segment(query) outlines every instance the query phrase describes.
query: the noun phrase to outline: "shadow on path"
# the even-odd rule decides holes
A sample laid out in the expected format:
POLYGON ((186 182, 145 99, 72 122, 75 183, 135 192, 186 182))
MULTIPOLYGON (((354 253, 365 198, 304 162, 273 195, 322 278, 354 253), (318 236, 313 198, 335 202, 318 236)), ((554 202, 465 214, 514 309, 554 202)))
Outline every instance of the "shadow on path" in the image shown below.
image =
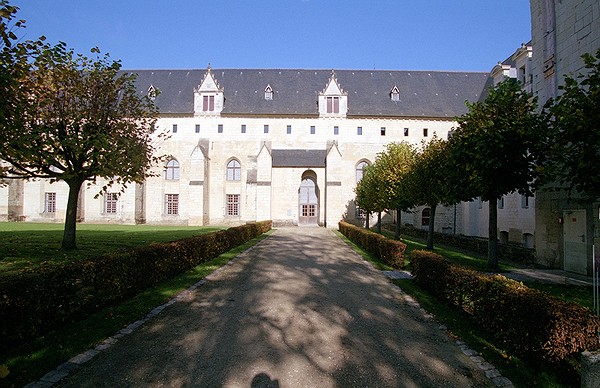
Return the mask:
POLYGON ((401 291, 357 255, 330 230, 319 228, 284 228, 277 231, 253 249, 243 254, 236 263, 209 277, 209 281, 129 336, 125 337, 63 381, 62 386, 90 386, 294 387, 307 386, 332 387, 371 386, 382 387, 416 387, 431 386, 462 387, 491 385, 483 374, 438 326, 413 307, 408 305, 401 291))

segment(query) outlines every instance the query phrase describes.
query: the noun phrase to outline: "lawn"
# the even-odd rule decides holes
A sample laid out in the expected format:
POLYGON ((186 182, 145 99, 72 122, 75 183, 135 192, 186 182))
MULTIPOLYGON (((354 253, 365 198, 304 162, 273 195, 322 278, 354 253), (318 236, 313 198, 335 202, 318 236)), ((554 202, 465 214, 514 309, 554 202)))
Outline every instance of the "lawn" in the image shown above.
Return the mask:
POLYGON ((0 224, 0 275, 26 268, 34 268, 42 264, 59 263, 98 256, 108 252, 140 246, 155 242, 164 242, 207 233, 222 229, 217 227, 134 225, 93 224, 77 224, 77 240, 78 250, 65 252, 60 250, 63 231, 63 224, 24 223, 4 222, 0 224))

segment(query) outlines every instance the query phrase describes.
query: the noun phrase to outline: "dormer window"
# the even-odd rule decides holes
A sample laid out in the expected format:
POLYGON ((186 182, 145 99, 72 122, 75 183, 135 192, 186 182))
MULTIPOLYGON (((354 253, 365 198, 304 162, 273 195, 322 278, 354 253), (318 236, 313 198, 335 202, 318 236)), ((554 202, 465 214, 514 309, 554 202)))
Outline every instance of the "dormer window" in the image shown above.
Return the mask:
POLYGON ((319 93, 318 102, 318 107, 320 116, 331 117, 345 117, 348 111, 348 96, 347 92, 343 91, 338 83, 333 70, 331 76, 324 90, 319 93))
POLYGON ((339 113, 339 97, 328 97, 326 98, 327 102, 327 113, 339 113))
POLYGON ((202 111, 207 112, 213 112, 214 110, 214 95, 205 95, 204 94, 203 99, 202 111))
POLYGON ((158 93, 157 92, 156 88, 152 85, 151 84, 147 91, 147 97, 152 101, 154 101, 155 100, 158 93))
POLYGON ((396 102, 400 101, 400 95, 399 90, 397 86, 394 86, 390 92, 390 95, 391 101, 395 101, 396 102))
POLYGON ((196 116, 219 116, 223 109, 224 101, 224 96, 223 89, 218 84, 212 72, 212 69, 209 67, 206 72, 203 79, 198 87, 194 89, 194 112, 196 116))
POLYGON ((273 91, 271 86, 269 85, 267 85, 266 89, 265 87, 264 96, 265 100, 273 100, 273 91))

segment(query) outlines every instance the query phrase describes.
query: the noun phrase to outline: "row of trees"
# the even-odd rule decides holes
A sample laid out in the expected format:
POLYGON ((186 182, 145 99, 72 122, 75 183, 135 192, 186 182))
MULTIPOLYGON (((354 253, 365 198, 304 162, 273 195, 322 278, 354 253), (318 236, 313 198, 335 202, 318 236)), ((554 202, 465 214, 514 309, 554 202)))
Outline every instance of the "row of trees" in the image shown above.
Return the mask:
POLYGON ((0 1, 0 183, 15 179, 48 179, 67 183, 69 190, 62 247, 66 250, 76 249, 76 224, 78 196, 83 183, 94 184, 100 178, 107 180, 109 185, 118 184, 122 188, 129 183, 142 181, 147 177, 149 169, 156 161, 152 137, 158 112, 151 100, 146 96, 139 96, 134 85, 135 76, 119 72, 121 63, 110 59, 109 55, 101 55, 97 48, 92 49, 93 59, 76 53, 62 42, 56 45, 46 44, 44 36, 34 41, 19 41, 16 32, 24 26, 24 21, 16 19, 17 7, 11 5, 5 0, 0 1))
MULTIPOLYGON (((441 204, 450 205, 479 198, 489 202, 489 228, 488 267, 497 269, 497 200, 506 194, 517 192, 523 195, 532 196, 536 188, 552 185, 570 192, 575 189, 585 201, 600 199, 600 65, 600 49, 594 58, 590 53, 583 56, 587 72, 574 77, 566 76, 561 95, 555 100, 550 100, 540 112, 535 98, 525 92, 517 81, 507 80, 488 90, 487 96, 482 102, 467 103, 468 113, 456 118, 458 125, 447 140, 434 138, 419 149, 407 143, 392 143, 379 154, 374 164, 366 168, 363 178, 355 188, 357 205, 368 213, 396 210, 398 214, 418 206, 426 205, 431 209, 427 247, 433 250, 433 235, 436 207, 441 204)), ((397 220, 396 238, 402 220, 397 220)))

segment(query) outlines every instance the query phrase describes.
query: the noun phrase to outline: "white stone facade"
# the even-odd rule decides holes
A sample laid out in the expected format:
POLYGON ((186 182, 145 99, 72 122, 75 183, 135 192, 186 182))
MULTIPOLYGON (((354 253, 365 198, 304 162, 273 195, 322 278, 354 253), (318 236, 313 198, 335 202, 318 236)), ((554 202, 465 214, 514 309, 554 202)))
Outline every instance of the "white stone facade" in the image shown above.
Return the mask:
MULTIPOLYGON (((405 141, 418 146, 434 136, 444 139, 456 124, 453 118, 466 112, 464 101, 480 99, 491 75, 483 73, 279 70, 210 69, 193 71, 139 71, 138 91, 151 95, 160 90, 155 102, 162 112, 156 130, 170 135, 158 145, 157 154, 165 157, 164 164, 153 168, 154 175, 141 184, 130 185, 117 197, 110 193, 121 192, 121 187, 112 188, 109 193, 95 197, 105 182, 85 188, 79 197, 79 221, 95 223, 129 223, 204 225, 232 225, 271 218, 277 225, 316 224, 334 228, 341 219, 360 224, 364 222, 354 203, 359 163, 372 163, 388 143, 405 141)), ((31 181, 14 183, 0 189, 0 218, 13 220, 63 222, 68 190, 66 184, 31 181)), ((487 236, 487 206, 471 202, 437 210, 435 229, 439 232, 487 236)), ((505 208, 499 210, 499 229, 512 241, 522 242, 526 234, 533 234, 532 216, 525 215, 519 199, 508 196, 505 208)), ((427 216, 422 207, 402 214, 401 223, 427 229, 427 216)), ((393 215, 386 215, 385 220, 393 220, 393 215)))
MULTIPOLYGON (((533 91, 541 107, 549 99, 557 96, 560 92, 559 87, 562 83, 566 74, 575 75, 585 70, 581 55, 585 53, 595 54, 600 47, 600 2, 596 0, 531 0, 533 57, 532 59, 533 91)), ((541 264, 583 274, 591 275, 593 245, 600 242, 598 203, 582 203, 574 193, 571 197, 564 191, 539 190, 536 196, 536 232, 535 237, 537 258, 541 264)))

